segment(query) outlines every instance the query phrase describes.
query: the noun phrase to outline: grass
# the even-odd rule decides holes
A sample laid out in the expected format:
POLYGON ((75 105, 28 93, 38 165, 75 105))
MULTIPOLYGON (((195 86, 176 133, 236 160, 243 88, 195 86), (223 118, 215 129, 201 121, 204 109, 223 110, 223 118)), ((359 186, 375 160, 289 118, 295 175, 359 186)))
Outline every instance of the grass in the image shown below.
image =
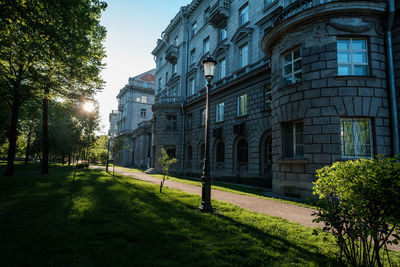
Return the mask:
POLYGON ((37 265, 80 266, 226 266, 338 266, 335 256, 337 250, 330 235, 321 232, 318 236, 312 235, 312 229, 277 218, 255 213, 227 203, 213 201, 213 205, 216 209, 216 214, 203 214, 198 209, 200 197, 165 187, 163 194, 158 193, 159 186, 118 175, 114 179, 104 171, 93 169, 78 173, 76 181, 72 183, 73 168, 51 166, 50 175, 42 176, 37 166, 16 166, 16 175, 12 177, 0 177, 0 265, 5 266, 37 265))
MULTIPOLYGON (((272 200, 288 204, 296 205, 309 208, 316 208, 316 206, 313 202, 309 201, 305 201, 299 200, 298 201, 290 200, 274 197, 269 197, 265 196, 265 189, 258 187, 251 187, 245 186, 229 183, 220 182, 214 180, 212 183, 212 189, 222 191, 251 196, 272 200)), ((201 182, 199 178, 187 177, 185 176, 181 177, 169 176, 168 180, 176 181, 177 182, 189 184, 197 186, 201 186, 201 182)), ((118 166, 119 169, 125 171, 134 173, 139 172, 143 173, 143 170, 133 168, 121 167, 118 166)), ((150 176, 157 178, 162 179, 163 176, 158 174, 150 174, 150 176)), ((168 186, 168 181, 166 185, 168 186)))

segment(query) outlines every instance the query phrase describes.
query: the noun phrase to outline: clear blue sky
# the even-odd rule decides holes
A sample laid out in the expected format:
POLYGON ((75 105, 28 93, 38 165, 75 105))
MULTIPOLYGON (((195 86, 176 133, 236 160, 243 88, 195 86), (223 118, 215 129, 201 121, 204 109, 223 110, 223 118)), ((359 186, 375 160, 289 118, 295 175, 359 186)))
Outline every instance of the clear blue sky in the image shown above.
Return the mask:
POLYGON ((107 0, 108 7, 102 16, 101 24, 107 28, 107 37, 105 43, 107 57, 104 62, 107 64, 106 68, 102 73, 102 77, 106 82, 105 89, 96 96, 100 106, 101 124, 101 133, 107 133, 109 125, 108 120, 108 114, 113 109, 117 109, 117 102, 116 97, 120 89, 128 82, 128 78, 132 77, 156 67, 151 52, 155 47, 157 40, 170 21, 176 14, 181 6, 187 5, 191 0, 107 0))

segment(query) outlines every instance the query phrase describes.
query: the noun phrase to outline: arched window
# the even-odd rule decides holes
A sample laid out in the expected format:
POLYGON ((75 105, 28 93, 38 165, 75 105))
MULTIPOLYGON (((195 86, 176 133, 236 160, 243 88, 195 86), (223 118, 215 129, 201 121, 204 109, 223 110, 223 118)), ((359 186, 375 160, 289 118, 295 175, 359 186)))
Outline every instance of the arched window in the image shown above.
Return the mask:
POLYGON ((240 139, 237 146, 237 159, 238 163, 245 164, 249 163, 248 162, 248 144, 246 140, 244 139, 240 139))
POLYGON ((223 163, 225 160, 225 147, 223 142, 221 141, 217 143, 216 154, 216 162, 221 163, 223 163))

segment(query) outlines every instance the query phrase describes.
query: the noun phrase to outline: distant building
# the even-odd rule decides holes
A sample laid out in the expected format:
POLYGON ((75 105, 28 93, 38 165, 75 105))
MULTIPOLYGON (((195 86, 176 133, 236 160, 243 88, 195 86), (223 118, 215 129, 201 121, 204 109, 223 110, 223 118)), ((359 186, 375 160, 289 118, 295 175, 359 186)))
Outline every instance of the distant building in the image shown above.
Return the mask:
POLYGON ((159 168, 157 161, 162 147, 179 160, 173 169, 178 172, 201 176, 204 155, 205 85, 201 60, 211 54, 217 61, 216 71, 211 92, 210 127, 211 131, 210 150, 211 174, 214 178, 271 187, 274 193, 290 196, 310 197, 316 170, 337 161, 374 156, 378 154, 392 155, 399 152, 398 116, 396 92, 400 87, 400 1, 271 0, 193 0, 189 5, 182 7, 163 32, 152 53, 156 58, 156 98, 153 108, 153 167, 159 168), (388 3, 396 3, 396 13, 388 13, 388 3), (388 43, 391 35, 393 56, 391 57, 388 43), (388 58, 393 59, 394 65, 389 64, 388 58))
POLYGON ((116 163, 123 166, 132 166, 135 164, 134 159, 134 144, 131 138, 133 132, 138 128, 140 123, 144 121, 152 120, 153 114, 151 107, 154 102, 155 76, 154 75, 155 71, 154 69, 129 79, 128 84, 121 89, 117 97, 118 101, 118 113, 119 115, 117 125, 118 129, 117 136, 125 138, 126 142, 123 150, 115 157, 116 163))
POLYGON ((113 139, 116 135, 118 132, 118 124, 117 126, 118 120, 118 111, 116 110, 112 110, 112 111, 109 115, 109 121, 110 125, 109 132, 108 131, 109 136, 113 139))

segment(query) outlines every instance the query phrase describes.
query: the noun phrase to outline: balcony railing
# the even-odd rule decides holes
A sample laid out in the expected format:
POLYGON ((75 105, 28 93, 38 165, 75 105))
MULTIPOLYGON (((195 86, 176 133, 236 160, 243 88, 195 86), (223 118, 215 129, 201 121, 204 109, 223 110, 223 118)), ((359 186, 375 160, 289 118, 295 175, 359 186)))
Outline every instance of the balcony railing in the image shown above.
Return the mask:
POLYGON ((171 63, 174 64, 176 63, 178 56, 178 47, 175 45, 169 45, 169 46, 166 51, 165 55, 165 59, 171 63))
POLYGON ((156 97, 155 102, 153 105, 153 108, 159 108, 163 106, 181 106, 181 105, 183 102, 183 97, 177 96, 158 96, 160 97, 156 97))
POLYGON ((230 11, 230 1, 228 0, 218 0, 215 5, 210 8, 209 12, 208 19, 211 24, 216 27, 218 26, 229 17, 230 11))
POLYGON ((120 104, 122 103, 118 104, 118 110, 121 110, 121 112, 124 108, 124 104, 120 104))

